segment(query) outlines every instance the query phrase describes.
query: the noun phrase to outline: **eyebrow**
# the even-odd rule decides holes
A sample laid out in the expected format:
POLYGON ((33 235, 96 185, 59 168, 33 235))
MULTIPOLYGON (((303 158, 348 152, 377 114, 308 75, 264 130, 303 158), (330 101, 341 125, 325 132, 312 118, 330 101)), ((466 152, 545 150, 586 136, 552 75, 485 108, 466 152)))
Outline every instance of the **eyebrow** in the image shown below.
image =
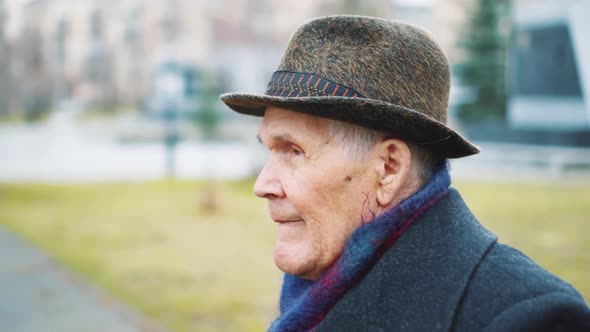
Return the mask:
MULTIPOLYGON (((277 135, 271 137, 270 139, 271 141, 280 142, 293 142, 293 138, 290 134, 286 133, 281 134, 277 135)), ((264 144, 259 134, 257 134, 257 139, 259 143, 264 144)))

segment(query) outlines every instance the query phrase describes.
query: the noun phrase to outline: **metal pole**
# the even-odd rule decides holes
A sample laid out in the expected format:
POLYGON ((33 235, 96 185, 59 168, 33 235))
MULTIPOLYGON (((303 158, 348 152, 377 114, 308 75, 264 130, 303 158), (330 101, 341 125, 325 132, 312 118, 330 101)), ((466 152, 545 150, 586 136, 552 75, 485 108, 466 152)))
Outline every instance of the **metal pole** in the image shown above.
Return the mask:
POLYGON ((178 113, 175 105, 171 103, 171 104, 166 105, 166 108, 164 112, 164 118, 166 127, 165 140, 165 164, 166 174, 168 178, 175 178, 175 153, 176 147, 178 140, 177 123, 177 117, 178 113))

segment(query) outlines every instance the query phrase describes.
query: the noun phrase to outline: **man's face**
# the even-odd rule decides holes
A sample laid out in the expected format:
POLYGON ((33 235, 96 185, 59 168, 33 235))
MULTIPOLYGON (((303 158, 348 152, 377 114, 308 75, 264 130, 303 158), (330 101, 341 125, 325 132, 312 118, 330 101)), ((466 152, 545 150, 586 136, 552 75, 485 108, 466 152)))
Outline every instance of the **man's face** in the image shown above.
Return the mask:
POLYGON ((373 154, 370 150, 364 161, 357 161, 343 155, 337 142, 328 135, 328 120, 321 118, 277 108, 268 107, 259 131, 259 139, 270 150, 270 158, 259 175, 254 187, 255 195, 268 200, 270 216, 278 226, 278 238, 274 247, 274 263, 282 270, 288 273, 310 279, 316 279, 333 264, 342 251, 349 236, 364 220, 368 221, 372 218, 368 206, 374 193, 374 183, 378 183, 376 172, 370 170, 368 161, 373 154))

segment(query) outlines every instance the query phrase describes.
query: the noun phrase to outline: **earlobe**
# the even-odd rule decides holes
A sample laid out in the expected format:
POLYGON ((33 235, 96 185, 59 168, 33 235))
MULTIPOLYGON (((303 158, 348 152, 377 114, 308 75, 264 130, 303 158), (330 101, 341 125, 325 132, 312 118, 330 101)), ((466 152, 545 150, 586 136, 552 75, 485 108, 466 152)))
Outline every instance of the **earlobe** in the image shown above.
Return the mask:
POLYGON ((399 190, 400 187, 399 182, 399 177, 397 173, 390 172, 385 175, 381 180, 379 184, 379 188, 377 192, 377 200, 380 206, 388 206, 395 200, 396 194, 399 190))

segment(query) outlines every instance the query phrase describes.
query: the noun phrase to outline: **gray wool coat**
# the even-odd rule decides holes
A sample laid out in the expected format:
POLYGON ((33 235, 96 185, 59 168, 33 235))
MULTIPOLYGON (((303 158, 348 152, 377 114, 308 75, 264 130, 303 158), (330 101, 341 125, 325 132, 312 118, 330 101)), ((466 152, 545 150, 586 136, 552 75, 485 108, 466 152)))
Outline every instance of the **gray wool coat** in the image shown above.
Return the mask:
POLYGON ((438 202, 410 227, 357 285, 349 291, 332 309, 318 327, 317 331, 564 331, 590 331, 590 310, 578 292, 570 285, 542 268, 518 250, 496 242, 496 236, 484 228, 471 213, 456 190, 450 189, 449 194, 438 202))

